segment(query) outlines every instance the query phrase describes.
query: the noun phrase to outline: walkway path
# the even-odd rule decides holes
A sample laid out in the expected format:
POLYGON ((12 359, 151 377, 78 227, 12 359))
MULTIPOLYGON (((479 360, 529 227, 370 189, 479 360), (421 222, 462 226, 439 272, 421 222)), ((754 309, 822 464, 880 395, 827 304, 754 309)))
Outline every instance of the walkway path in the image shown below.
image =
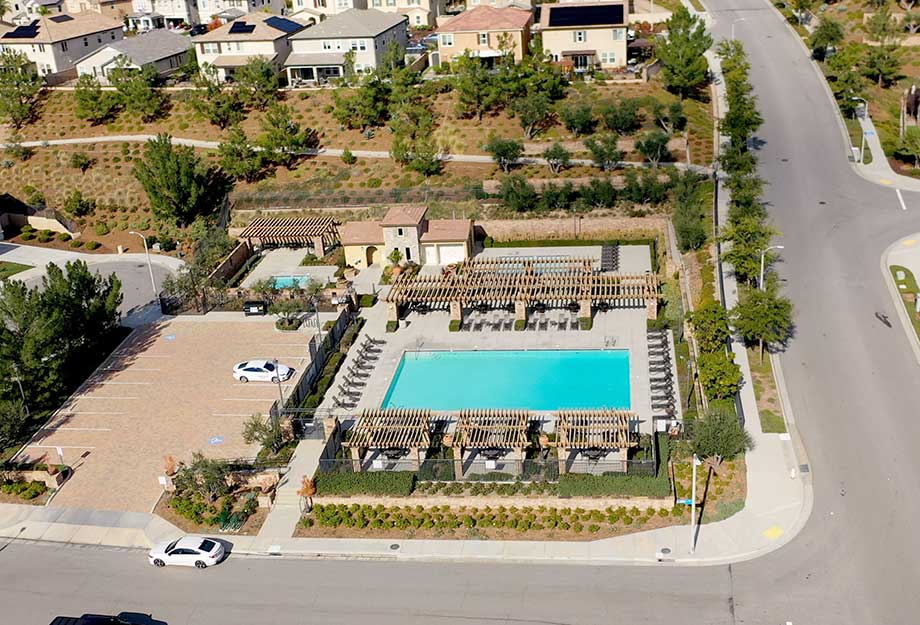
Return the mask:
POLYGON ((324 441, 310 439, 300 441, 288 466, 288 470, 278 487, 274 504, 257 537, 259 546, 266 551, 277 545, 283 545, 293 534, 302 513, 301 506, 301 499, 298 493, 303 476, 311 477, 316 473, 325 445, 324 441))
POLYGON ((867 112, 857 117, 865 139, 865 150, 871 154, 871 162, 867 164, 857 162, 856 167, 859 174, 871 182, 910 191, 920 191, 920 180, 899 174, 892 169, 883 149, 878 133, 870 117, 867 112))
MULTIPOLYGON (((106 143, 143 142, 156 138, 156 135, 139 134, 135 135, 113 135, 20 142, 23 147, 40 147, 66 145, 89 145, 106 143)), ((443 162, 454 162, 495 164, 490 155, 443 154, 437 157, 443 162)), ((176 137, 172 137, 172 143, 203 149, 217 149, 220 142, 176 137)), ((390 151, 350 150, 355 157, 374 159, 391 159, 390 151)), ((345 149, 329 148, 308 149, 303 154, 311 156, 341 157, 345 149)), ((662 167, 671 166, 681 169, 688 169, 709 175, 711 170, 707 167, 676 162, 659 163, 662 167)), ((547 161, 540 157, 522 157, 515 162, 519 165, 547 165, 547 161)), ((650 163, 644 162, 624 161, 619 164, 626 167, 651 167, 650 163)), ((593 161, 589 159, 573 158, 571 164, 593 166, 593 161)), ((4 143, 1 147, 7 147, 4 143)))

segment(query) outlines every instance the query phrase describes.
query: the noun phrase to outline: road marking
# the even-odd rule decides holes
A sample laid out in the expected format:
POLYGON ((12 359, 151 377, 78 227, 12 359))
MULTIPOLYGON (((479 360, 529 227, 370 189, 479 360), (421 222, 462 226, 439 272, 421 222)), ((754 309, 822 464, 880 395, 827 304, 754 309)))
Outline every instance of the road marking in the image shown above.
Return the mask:
POLYGON ((777 539, 783 535, 784 531, 781 527, 774 525, 766 530, 761 534, 768 539, 773 540, 777 539))
POLYGON ((88 399, 116 399, 135 400, 141 398, 134 396, 106 396, 84 395, 78 395, 73 398, 77 400, 88 399))
POLYGON ((89 414, 90 415, 121 415, 126 414, 126 412, 112 411, 79 411, 63 410, 55 413, 56 415, 60 414, 73 415, 89 414))
POLYGON ((879 182, 880 184, 887 185, 892 185, 893 183, 893 181, 889 179, 880 179, 879 182))
POLYGON ((105 432, 112 431, 111 428, 86 428, 74 427, 52 426, 38 428, 42 430, 67 431, 90 431, 105 432))
POLYGON ((151 382, 131 382, 109 381, 101 381, 97 384, 112 385, 151 385, 151 382))
POLYGON ((27 447, 41 448, 54 449, 58 448, 61 449, 95 449, 95 446, 77 445, 73 446, 59 445, 49 445, 27 444, 27 447))
POLYGON ((269 402, 273 400, 270 398, 224 398, 223 401, 250 401, 269 402))
POLYGON ((901 206, 902 210, 907 210, 907 208, 904 201, 903 196, 900 189, 896 188, 896 193, 901 206))
POLYGON ((212 413, 212 416, 227 417, 248 417, 252 416, 252 413, 212 413))
POLYGON ((120 367, 106 367, 101 370, 108 371, 125 371, 134 372, 141 371, 146 372, 161 371, 161 368, 139 368, 133 367, 124 366, 120 367))

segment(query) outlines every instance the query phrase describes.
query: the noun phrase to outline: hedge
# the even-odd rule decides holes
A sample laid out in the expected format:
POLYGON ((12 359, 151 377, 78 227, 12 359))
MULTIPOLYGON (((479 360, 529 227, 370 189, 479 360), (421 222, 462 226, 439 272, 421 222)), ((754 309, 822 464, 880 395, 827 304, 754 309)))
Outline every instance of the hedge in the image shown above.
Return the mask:
POLYGON ((376 472, 344 473, 329 473, 321 472, 316 474, 315 481, 318 495, 367 495, 390 496, 409 496, 414 489, 416 476, 415 472, 403 471, 388 472, 378 471, 376 472))
POLYGON ((613 473, 606 473, 602 475, 580 474, 567 473, 559 476, 559 497, 635 496, 656 497, 668 497, 671 491, 669 477, 666 469, 669 456, 669 441, 666 433, 658 433, 659 459, 657 477, 613 473))
POLYGON ((658 238, 648 236, 633 238, 597 239, 554 239, 497 241, 487 236, 484 240, 484 247, 504 248, 511 247, 557 247, 580 246, 596 246, 611 245, 616 246, 639 245, 649 245, 651 266, 653 273, 657 273, 659 266, 657 253, 658 249, 658 238))

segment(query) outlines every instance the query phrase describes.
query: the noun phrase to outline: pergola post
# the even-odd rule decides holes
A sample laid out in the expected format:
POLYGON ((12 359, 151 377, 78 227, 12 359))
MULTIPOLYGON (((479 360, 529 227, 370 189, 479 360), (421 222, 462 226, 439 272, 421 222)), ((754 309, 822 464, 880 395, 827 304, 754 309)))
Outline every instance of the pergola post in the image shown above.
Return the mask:
POLYGON ((462 480, 464 476, 463 465, 463 448, 459 446, 455 446, 453 449, 453 456, 455 479, 458 480, 462 480))
POLYGON ((628 470, 628 447, 623 446, 619 449, 618 453, 621 464, 622 472, 627 474, 628 470))
POLYGON ((515 322, 522 321, 526 323, 527 319, 527 309, 526 302, 521 300, 516 300, 514 304, 515 312, 515 322))
POLYGON ((646 304, 647 318, 651 320, 657 319, 658 303, 657 298, 653 297, 646 297, 646 304))
POLYGON ((388 301, 386 303, 386 316, 387 324, 389 327, 392 323, 396 327, 398 327, 399 317, 399 306, 396 302, 388 301))
POLYGON ((352 460, 353 471, 356 473, 362 472, 361 449, 357 447, 350 447, 350 453, 352 460))
POLYGON ((581 300, 579 303, 579 318, 590 318, 592 315, 592 304, 591 300, 581 300))
POLYGON ((558 461, 558 471, 560 475, 567 473, 567 464, 569 449, 564 447, 557 447, 558 461))
POLYGON ((319 258, 325 257, 326 252, 323 238, 320 234, 320 236, 312 236, 311 240, 315 255, 319 258))
POLYGON ((525 454, 523 448, 515 448, 513 451, 518 476, 522 476, 524 472, 524 464, 525 454))
POLYGON ((458 321, 462 322, 462 307, 460 301, 450 301, 449 305, 450 311, 450 321, 458 321))
POLYGON ((414 470, 419 471, 421 467, 420 450, 417 446, 410 449, 410 456, 413 460, 414 470))

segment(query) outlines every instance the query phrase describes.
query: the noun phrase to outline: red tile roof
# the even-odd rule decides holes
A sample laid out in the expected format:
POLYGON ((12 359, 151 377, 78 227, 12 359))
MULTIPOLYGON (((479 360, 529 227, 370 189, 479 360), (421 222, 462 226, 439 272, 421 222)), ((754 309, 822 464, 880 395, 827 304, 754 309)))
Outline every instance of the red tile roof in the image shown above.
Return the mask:
POLYGON ((401 206, 392 208, 388 211, 380 225, 385 227, 392 226, 415 226, 421 223, 427 211, 427 207, 423 205, 417 206, 401 206))
POLYGON ((532 16, 531 11, 513 7, 497 8, 486 6, 480 6, 470 9, 451 19, 438 29, 438 32, 474 32, 489 31, 522 30, 531 22, 532 16))
POLYGON ((423 242, 458 242, 465 241, 469 236, 472 225, 472 220, 466 219, 438 219, 436 220, 429 220, 427 229, 419 239, 423 242))

